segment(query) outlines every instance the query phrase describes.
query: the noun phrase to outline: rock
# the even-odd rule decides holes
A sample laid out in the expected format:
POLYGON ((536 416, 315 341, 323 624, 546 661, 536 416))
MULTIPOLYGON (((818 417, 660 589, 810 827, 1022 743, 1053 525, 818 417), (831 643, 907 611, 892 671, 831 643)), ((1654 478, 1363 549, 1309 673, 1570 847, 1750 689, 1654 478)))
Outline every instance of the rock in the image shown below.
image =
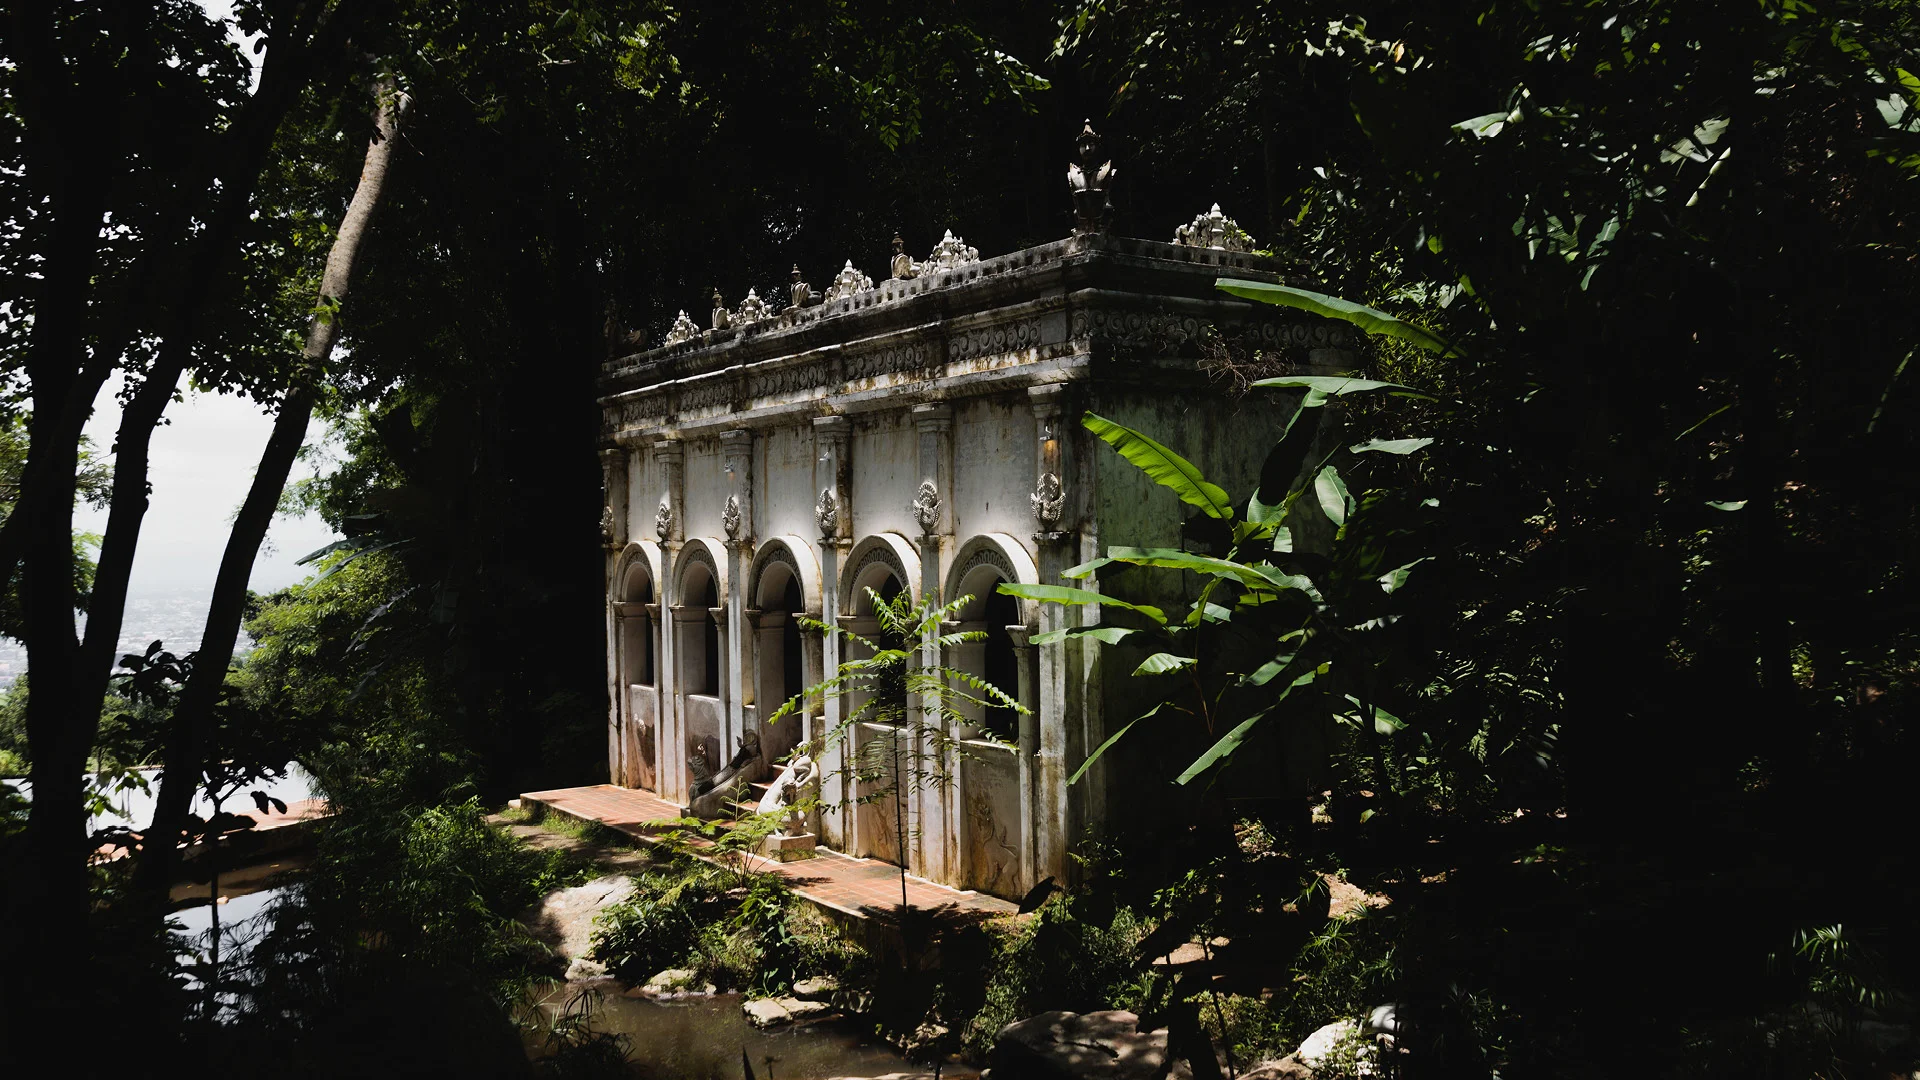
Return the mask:
POLYGON ((763 1029, 815 1018, 831 1011, 829 1006, 819 1002, 801 1000, 795 997, 754 999, 743 1004, 743 1013, 755 1027, 763 1029))
POLYGON ((1319 1070, 1342 1059, 1353 1060, 1355 1075, 1364 1078, 1374 1076, 1374 1060, 1379 1048, 1367 1039, 1363 1028, 1350 1019, 1326 1025, 1309 1035, 1292 1056, 1311 1070, 1319 1070), (1348 1057, 1348 1046, 1357 1052, 1357 1060, 1348 1057))
POLYGON ((781 998, 781 1003, 787 1010, 792 1020, 796 1022, 815 1019, 833 1011, 831 1006, 823 1002, 807 1001, 795 998, 781 998))
POLYGON ((828 1001, 839 988, 837 980, 829 976, 820 976, 799 980, 793 984, 793 996, 804 1000, 815 1001, 828 1001))
POLYGON ((787 1009, 781 1004, 779 999, 765 998, 747 1001, 743 1006, 743 1012, 753 1026, 764 1029, 788 1022, 791 1017, 787 1009))
POLYGON ((575 957, 567 967, 564 978, 568 981, 584 981, 605 978, 609 975, 608 969, 601 963, 582 957, 575 957))
POLYGON ((1002 1028, 989 1059, 995 1080, 1158 1080, 1167 1070, 1167 1032, 1163 1029, 1148 1033, 1137 1032, 1138 1017, 1131 1012, 1116 1010, 1083 1014, 1052 1010, 1002 1028))
POLYGON ((667 969, 653 975, 644 985, 645 990, 655 993, 668 993, 684 989, 692 985, 697 977, 697 973, 691 969, 667 969))
POLYGON ((635 887, 631 878, 625 875, 610 875, 573 888, 558 890, 547 895, 521 919, 570 971, 574 961, 583 959, 590 950, 594 921, 604 907, 621 901, 632 895, 635 887))
POLYGON ((1313 1070, 1292 1054, 1284 1058, 1260 1062, 1248 1069, 1239 1073, 1239 1080, 1312 1080, 1313 1070))

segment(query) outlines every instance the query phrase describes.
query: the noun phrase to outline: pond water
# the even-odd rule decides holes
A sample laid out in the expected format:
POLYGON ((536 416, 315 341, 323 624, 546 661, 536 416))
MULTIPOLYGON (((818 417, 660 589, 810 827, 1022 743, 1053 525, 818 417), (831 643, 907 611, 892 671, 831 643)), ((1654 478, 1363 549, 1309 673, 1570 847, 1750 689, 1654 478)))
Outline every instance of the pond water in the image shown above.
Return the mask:
MULTIPOLYGON (((100 790, 111 806, 106 813, 89 817, 89 832, 115 826, 142 829, 151 822, 153 809, 159 793, 161 769, 154 767, 133 770, 127 781, 102 781, 95 777, 88 777, 89 790, 100 790)), ((313 777, 297 764, 289 764, 282 778, 250 786, 225 801, 223 808, 230 811, 251 811, 255 805, 249 793, 257 789, 288 803, 315 797, 313 777)), ((212 815, 212 808, 203 791, 196 793, 191 812, 204 817, 212 815)), ((3 782, 31 801, 32 782, 25 779, 7 779, 3 782)))
MULTIPOLYGON (((757 1030, 744 1018, 740 994, 699 996, 668 1002, 629 998, 613 992, 602 994, 593 1009, 591 1025, 595 1031, 623 1034, 629 1041, 630 1056, 640 1076, 692 1080, 741 1080, 743 1048, 758 1080, 825 1080, 832 1077, 872 1077, 894 1072, 921 1072, 925 1067, 912 1065, 886 1044, 864 1036, 851 1022, 830 1021, 771 1031, 757 1030)), ((559 988, 541 1004, 550 1015, 565 1009, 578 988, 559 988)), ((942 1075, 960 1080, 977 1076, 973 1069, 947 1065, 942 1075)), ((542 1050, 536 1035, 528 1048, 537 1055, 542 1050)))

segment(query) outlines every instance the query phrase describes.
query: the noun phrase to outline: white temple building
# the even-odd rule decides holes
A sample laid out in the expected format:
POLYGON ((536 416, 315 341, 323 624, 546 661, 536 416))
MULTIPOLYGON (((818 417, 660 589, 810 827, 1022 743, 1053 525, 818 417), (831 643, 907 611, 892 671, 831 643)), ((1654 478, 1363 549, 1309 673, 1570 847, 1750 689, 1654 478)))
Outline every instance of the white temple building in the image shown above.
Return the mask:
MULTIPOLYGON (((1140 684, 1083 638, 1033 646, 1038 633, 1096 619, 1096 609, 1032 604, 994 591, 1000 582, 1061 583, 1060 571, 1098 556, 1107 543, 1178 546, 1184 507, 1080 427, 1082 412, 1096 411, 1178 449, 1230 490, 1249 490, 1281 419, 1214 389, 1197 369, 1208 327, 1259 345, 1317 353, 1347 345, 1345 325, 1235 299, 1212 287, 1217 276, 1283 280, 1279 262, 1251 252, 1216 206, 1169 243, 1113 237, 1079 193, 1082 230, 1061 241, 984 260, 950 234, 924 263, 897 251, 891 276, 876 284, 849 265, 818 295, 796 279, 791 306, 751 297, 733 312, 716 301, 709 330, 682 316, 664 346, 607 361, 601 383, 607 560, 608 756, 612 781, 690 807, 697 781, 740 754, 756 780, 841 721, 839 700, 768 726, 762 719, 839 665, 840 639, 803 628, 802 616, 866 633, 874 627, 868 589, 945 602, 968 595, 960 627, 985 631, 985 641, 949 650, 942 663, 984 676, 1031 711, 990 710, 960 726, 943 783, 924 785, 907 804, 907 851, 901 852, 890 801, 859 801, 833 751, 820 760, 825 807, 810 824, 825 848, 898 862, 932 881, 1015 899, 1045 877, 1072 878, 1070 850, 1147 810, 1152 798, 1126 771, 1150 745, 1100 759, 1076 784, 1068 782, 1089 751, 1139 711, 1140 684)), ((884 725, 864 725, 855 740, 892 737, 884 725)))

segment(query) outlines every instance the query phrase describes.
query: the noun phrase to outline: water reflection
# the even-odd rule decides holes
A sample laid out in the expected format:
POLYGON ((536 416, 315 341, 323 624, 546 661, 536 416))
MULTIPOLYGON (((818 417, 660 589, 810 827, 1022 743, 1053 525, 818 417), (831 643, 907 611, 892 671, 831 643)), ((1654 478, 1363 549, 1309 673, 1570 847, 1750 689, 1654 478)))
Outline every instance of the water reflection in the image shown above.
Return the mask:
MULTIPOLYGON (((664 1002, 624 997, 616 990, 601 995, 590 1022, 595 1031, 622 1034, 629 1040, 631 1059, 642 1076, 691 1080, 736 1080, 742 1075, 741 1056, 743 1048, 761 1080, 826 1080, 831 1077, 876 1076, 896 1072, 920 1072, 887 1045, 864 1036, 853 1022, 833 1021, 772 1031, 757 1030, 743 1017, 740 995, 726 994, 664 1002)), ((560 1014, 579 991, 577 985, 557 988, 540 1003, 549 1016, 560 1014)), ((960 1080, 978 1075, 973 1070, 949 1066, 942 1074, 960 1080)), ((529 1049, 537 1054, 542 1050, 536 1041, 529 1049)))

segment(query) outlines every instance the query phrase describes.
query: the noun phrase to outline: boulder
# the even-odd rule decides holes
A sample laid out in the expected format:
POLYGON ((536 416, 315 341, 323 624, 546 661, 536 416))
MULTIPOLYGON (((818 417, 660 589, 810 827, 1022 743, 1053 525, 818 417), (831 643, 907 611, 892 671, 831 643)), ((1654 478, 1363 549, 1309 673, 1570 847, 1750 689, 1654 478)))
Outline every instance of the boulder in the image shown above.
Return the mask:
POLYGON ((607 978, 609 974, 608 970, 602 963, 582 957, 575 957, 568 966, 564 974, 565 981, 586 981, 607 978))
POLYGON ((819 976, 796 981, 792 987, 794 997, 811 1001, 829 1001, 839 988, 838 981, 829 976, 819 976))
MULTIPOLYGON (((578 886, 549 893, 522 917, 522 921, 568 970, 568 978, 574 978, 574 962, 583 960, 590 949, 594 922, 603 908, 631 897, 635 887, 631 878, 625 875, 610 875, 578 886)), ((605 969, 596 964, 599 974, 579 976, 590 978, 606 975, 605 969)))
POLYGON ((790 997, 753 999, 743 1004, 743 1012, 748 1020, 757 1028, 763 1029, 816 1018, 830 1011, 830 1007, 823 1003, 790 997))
POLYGON ((1157 1080, 1167 1072, 1167 1034, 1164 1028, 1147 1034, 1137 1031, 1138 1017, 1132 1012, 1112 1010, 1085 1014, 1052 1010, 1002 1028, 990 1056, 991 1071, 996 1080, 1157 1080))
POLYGON ((1323 1026, 1308 1036, 1292 1056, 1312 1070, 1322 1069, 1344 1056, 1344 1048, 1350 1045, 1357 1051, 1357 1059, 1354 1063, 1356 1076, 1364 1078, 1374 1075, 1374 1062, 1379 1048, 1367 1037, 1366 1029, 1352 1020, 1343 1020, 1323 1026))
POLYGON ((1292 1054, 1282 1058, 1260 1062, 1239 1073, 1239 1080, 1312 1080, 1314 1070, 1292 1054))
POLYGON ((643 988, 653 993, 669 993, 693 986, 698 975, 693 969, 664 969, 648 979, 643 988))

